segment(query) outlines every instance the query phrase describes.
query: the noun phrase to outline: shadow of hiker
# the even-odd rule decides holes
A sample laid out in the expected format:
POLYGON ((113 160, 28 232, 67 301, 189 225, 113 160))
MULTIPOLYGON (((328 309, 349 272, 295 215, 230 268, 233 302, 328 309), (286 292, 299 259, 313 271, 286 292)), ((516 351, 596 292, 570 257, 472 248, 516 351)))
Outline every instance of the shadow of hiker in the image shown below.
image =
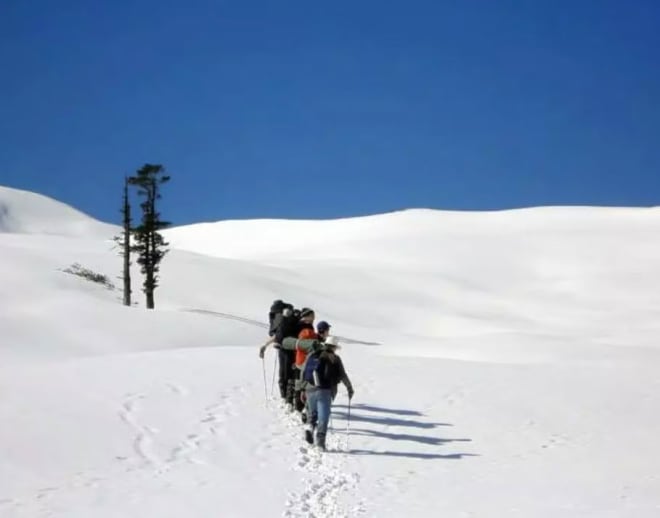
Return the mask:
POLYGON ((459 460, 465 457, 473 457, 480 456, 477 454, 465 453, 445 454, 447 455, 428 453, 406 452, 382 451, 378 451, 354 449, 343 453, 350 455, 366 455, 398 457, 402 457, 425 460, 437 460, 441 459, 452 460, 459 460))
POLYGON ((444 444, 455 442, 470 442, 473 440, 466 438, 457 439, 455 438, 443 438, 428 436, 421 436, 409 434, 404 434, 384 432, 376 430, 362 429, 355 429, 351 430, 351 435, 357 435, 381 438, 396 441, 406 441, 438 446, 444 444))
MULTIPOLYGON (((355 404, 350 407, 354 410, 363 410, 373 412, 382 413, 386 413, 403 416, 422 416, 424 415, 420 412, 412 410, 394 409, 379 407, 374 406, 365 404, 355 404)), ((347 405, 341 404, 337 404, 332 406, 335 408, 343 408, 348 409, 347 405)))
MULTIPOLYGON (((430 430, 443 426, 454 426, 450 423, 428 422, 413 417, 424 417, 423 413, 413 410, 384 408, 367 404, 361 404, 351 405, 349 418, 348 406, 338 404, 333 406, 332 417, 347 422, 347 434, 349 430, 348 421, 362 423, 362 427, 350 430, 350 434, 377 440, 373 445, 378 446, 378 439, 391 441, 416 443, 436 448, 454 442, 472 442, 470 438, 445 438, 427 435, 417 435, 409 433, 398 433, 390 428, 396 427, 423 430, 430 430)), ((430 460, 437 459, 459 459, 470 456, 479 456, 478 454, 464 453, 443 454, 439 453, 418 451, 392 451, 386 448, 377 447, 373 450, 361 449, 348 450, 347 454, 356 455, 371 455, 430 460)))
MULTIPOLYGON (((351 411, 350 421, 378 424, 385 426, 398 426, 425 429, 431 429, 440 426, 452 426, 450 423, 429 423, 411 419, 402 419, 394 417, 369 416, 362 414, 358 414, 351 411)), ((348 413, 341 411, 339 412, 333 412, 333 416, 340 420, 348 421, 348 413)))

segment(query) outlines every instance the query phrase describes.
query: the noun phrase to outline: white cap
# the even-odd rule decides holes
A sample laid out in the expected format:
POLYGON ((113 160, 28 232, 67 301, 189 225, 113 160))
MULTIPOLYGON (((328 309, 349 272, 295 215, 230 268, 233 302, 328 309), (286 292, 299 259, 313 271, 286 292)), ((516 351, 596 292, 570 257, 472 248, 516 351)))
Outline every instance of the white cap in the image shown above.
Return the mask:
POLYGON ((339 346, 339 341, 338 337, 334 336, 330 336, 326 338, 325 343, 326 345, 335 346, 339 346))

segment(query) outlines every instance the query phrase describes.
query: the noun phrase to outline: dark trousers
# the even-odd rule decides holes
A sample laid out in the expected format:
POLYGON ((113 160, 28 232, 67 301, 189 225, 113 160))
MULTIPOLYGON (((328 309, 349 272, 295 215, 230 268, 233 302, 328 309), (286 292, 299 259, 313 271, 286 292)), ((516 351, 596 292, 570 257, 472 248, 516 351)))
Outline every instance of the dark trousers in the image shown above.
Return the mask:
POLYGON ((285 350, 280 348, 278 352, 279 368, 279 375, 278 384, 281 397, 288 402, 293 402, 294 383, 295 383, 294 351, 285 350))
MULTIPOLYGON (((294 389, 294 407, 296 411, 301 412, 304 410, 306 405, 303 399, 304 392, 300 389, 296 389, 295 391, 294 389)), ((297 370, 296 371, 299 376, 300 372, 301 371, 297 370)))

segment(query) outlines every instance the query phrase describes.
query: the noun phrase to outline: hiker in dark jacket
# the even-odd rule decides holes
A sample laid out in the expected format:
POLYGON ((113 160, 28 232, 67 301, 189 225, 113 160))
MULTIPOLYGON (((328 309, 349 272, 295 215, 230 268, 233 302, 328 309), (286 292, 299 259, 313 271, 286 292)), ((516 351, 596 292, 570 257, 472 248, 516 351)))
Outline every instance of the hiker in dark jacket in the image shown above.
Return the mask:
POLYGON ((288 411, 297 410, 301 412, 304 406, 300 398, 300 392, 295 389, 301 372, 296 365, 296 349, 290 349, 282 346, 286 338, 298 338, 306 336, 311 332, 315 340, 316 336, 314 329, 315 314, 313 310, 305 307, 298 311, 294 310, 282 323, 271 338, 261 347, 259 355, 263 359, 267 346, 274 345, 278 350, 279 372, 279 383, 280 393, 285 402, 288 411))
MULTIPOLYGON (((283 317, 277 329, 270 331, 274 333, 271 337, 260 349, 259 356, 263 359, 267 348, 272 344, 278 351, 279 376, 278 383, 281 397, 289 408, 293 406, 293 385, 296 377, 295 360, 295 352, 291 350, 286 350, 281 346, 285 338, 298 336, 301 324, 300 317, 301 311, 289 308, 284 310, 283 317)), ((309 311, 306 307, 305 310, 309 311)))
POLYGON ((349 399, 353 398, 354 392, 352 384, 345 370, 342 360, 336 353, 338 346, 338 339, 332 336, 327 338, 322 351, 311 355, 307 359, 304 370, 306 381, 305 385, 307 404, 308 422, 305 432, 305 438, 308 443, 314 444, 314 431, 316 427, 316 445, 322 450, 326 450, 326 438, 328 423, 330 418, 332 402, 340 381, 347 387, 349 399))

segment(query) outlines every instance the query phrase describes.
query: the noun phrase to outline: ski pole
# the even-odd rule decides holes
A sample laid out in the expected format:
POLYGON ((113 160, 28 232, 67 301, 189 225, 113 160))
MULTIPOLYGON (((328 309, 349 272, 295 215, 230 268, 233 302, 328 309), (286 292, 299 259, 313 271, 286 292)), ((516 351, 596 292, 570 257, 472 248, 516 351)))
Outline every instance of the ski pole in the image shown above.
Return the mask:
POLYGON ((350 431, 351 407, 351 399, 349 396, 348 403, 348 407, 347 422, 346 433, 345 448, 348 452, 349 441, 350 431))
POLYGON ((273 371, 272 381, 271 388, 271 399, 273 398, 274 390, 277 365, 279 361, 279 355, 276 354, 274 358, 273 371))
POLYGON ((265 364, 265 360, 266 359, 262 358, 262 363, 263 377, 264 383, 265 397, 266 403, 268 400, 267 384, 266 373, 265 364))

